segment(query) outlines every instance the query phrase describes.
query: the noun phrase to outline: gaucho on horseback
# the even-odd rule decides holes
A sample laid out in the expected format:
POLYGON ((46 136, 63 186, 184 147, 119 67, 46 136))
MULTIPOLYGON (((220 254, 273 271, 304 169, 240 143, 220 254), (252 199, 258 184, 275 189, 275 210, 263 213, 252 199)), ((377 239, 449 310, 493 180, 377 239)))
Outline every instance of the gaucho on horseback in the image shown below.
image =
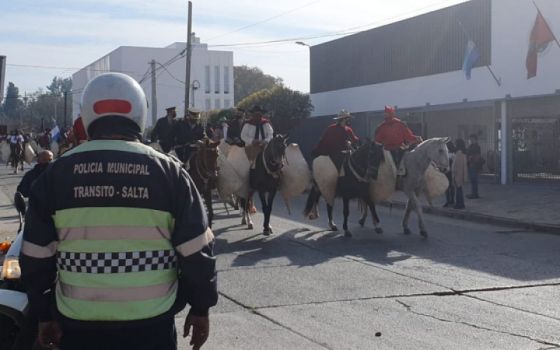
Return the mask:
POLYGON ((339 171, 340 171, 342 165, 345 157, 344 152, 350 149, 353 144, 357 143, 359 139, 354 133, 349 121, 352 117, 350 113, 342 109, 334 120, 336 121, 328 127, 322 136, 319 142, 313 150, 312 153, 312 157, 315 158, 322 155, 329 156, 339 171))
POLYGON ((249 120, 244 125, 241 132, 241 139, 245 144, 245 149, 251 165, 250 178, 250 183, 252 187, 254 183, 254 162, 259 153, 263 151, 265 146, 271 141, 274 135, 274 131, 268 118, 264 117, 267 112, 264 108, 259 105, 254 105, 249 112, 251 115, 249 120))
POLYGON ((377 171, 381 162, 384 157, 383 148, 391 152, 395 164, 398 169, 401 160, 406 150, 415 145, 423 141, 421 136, 415 135, 405 123, 396 117, 395 108, 391 106, 385 106, 385 119, 377 128, 375 132, 375 142, 382 147, 376 147, 373 157, 373 163, 371 168, 372 172, 370 176, 375 179, 377 178, 377 171))
POLYGON ((206 136, 203 127, 200 123, 201 115, 200 117, 201 111, 191 108, 189 108, 184 118, 175 124, 173 133, 174 137, 173 138, 175 146, 175 151, 179 159, 184 163, 189 161, 193 151, 193 146, 197 141, 201 140, 206 136))

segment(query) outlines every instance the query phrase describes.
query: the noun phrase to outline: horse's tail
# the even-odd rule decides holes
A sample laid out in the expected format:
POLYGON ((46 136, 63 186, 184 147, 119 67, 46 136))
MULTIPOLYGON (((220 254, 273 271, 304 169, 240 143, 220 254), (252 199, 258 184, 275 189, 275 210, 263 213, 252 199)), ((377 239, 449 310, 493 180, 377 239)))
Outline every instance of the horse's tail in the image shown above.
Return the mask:
POLYGON ((314 207, 317 203, 321 195, 319 190, 318 190, 316 185, 314 181, 313 184, 309 193, 304 211, 304 216, 307 217, 309 216, 314 207))

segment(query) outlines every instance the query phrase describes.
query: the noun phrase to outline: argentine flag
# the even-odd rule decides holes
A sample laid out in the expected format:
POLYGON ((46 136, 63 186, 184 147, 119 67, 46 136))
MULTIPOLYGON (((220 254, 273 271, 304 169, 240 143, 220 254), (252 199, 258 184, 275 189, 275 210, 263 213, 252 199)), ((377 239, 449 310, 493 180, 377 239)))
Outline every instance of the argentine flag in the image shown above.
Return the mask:
POLYGON ((59 142, 61 137, 61 135, 60 130, 58 126, 56 126, 51 130, 50 135, 51 133, 51 139, 54 141, 59 142))
POLYGON ((463 65, 462 69, 465 74, 467 80, 471 80, 471 71, 473 67, 477 62, 480 58, 480 53, 474 42, 470 39, 467 44, 463 65))

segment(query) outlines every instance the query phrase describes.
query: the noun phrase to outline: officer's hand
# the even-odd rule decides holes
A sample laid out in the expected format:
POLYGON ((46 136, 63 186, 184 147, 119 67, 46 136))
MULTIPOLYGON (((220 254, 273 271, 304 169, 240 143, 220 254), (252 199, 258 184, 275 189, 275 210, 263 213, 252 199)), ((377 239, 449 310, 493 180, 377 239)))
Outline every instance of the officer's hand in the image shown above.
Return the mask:
POLYGON ((49 322, 40 322, 38 328, 38 339, 41 346, 48 349, 56 349, 59 347, 62 336, 62 331, 58 322, 54 321, 49 322))
POLYGON ((197 350, 201 348, 208 338, 209 334, 209 320, 208 316, 197 316, 189 314, 186 319, 184 327, 184 332, 183 337, 185 338, 189 336, 190 331, 192 326, 192 334, 190 343, 193 347, 193 350, 197 350))

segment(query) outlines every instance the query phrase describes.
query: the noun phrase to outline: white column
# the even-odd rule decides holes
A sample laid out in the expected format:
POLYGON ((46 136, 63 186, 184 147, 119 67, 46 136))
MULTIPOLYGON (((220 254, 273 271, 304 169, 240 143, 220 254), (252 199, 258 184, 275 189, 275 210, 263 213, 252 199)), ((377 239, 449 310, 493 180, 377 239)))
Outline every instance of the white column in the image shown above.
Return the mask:
POLYGON ((505 186, 508 182, 508 148, 509 138, 507 120, 507 103, 505 99, 501 103, 501 184, 505 186))

